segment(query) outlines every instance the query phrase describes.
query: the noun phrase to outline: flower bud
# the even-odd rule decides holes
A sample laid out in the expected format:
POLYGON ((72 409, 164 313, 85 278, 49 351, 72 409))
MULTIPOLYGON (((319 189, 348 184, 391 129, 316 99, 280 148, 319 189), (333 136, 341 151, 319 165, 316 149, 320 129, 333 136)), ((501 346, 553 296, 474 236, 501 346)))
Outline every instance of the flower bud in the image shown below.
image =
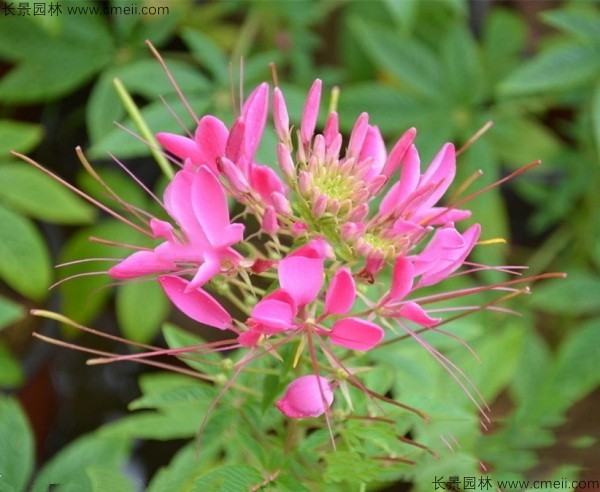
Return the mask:
POLYGON ((285 415, 291 418, 302 418, 317 417, 325 413, 329 408, 333 401, 332 385, 324 378, 316 375, 307 375, 296 379, 289 385, 284 395, 276 404, 277 408, 285 415))

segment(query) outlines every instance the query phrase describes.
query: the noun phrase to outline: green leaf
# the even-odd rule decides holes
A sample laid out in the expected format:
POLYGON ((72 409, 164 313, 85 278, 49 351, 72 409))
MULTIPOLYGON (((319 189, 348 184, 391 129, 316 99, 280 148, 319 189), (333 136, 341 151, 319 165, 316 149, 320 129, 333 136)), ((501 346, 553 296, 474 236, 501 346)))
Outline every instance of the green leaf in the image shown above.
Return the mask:
POLYGON ((20 364, 4 344, 0 340, 0 388, 17 388, 23 384, 24 380, 24 375, 20 364))
POLYGON ((0 157, 4 156, 12 150, 23 153, 31 150, 42 140, 42 128, 39 124, 26 123, 17 121, 5 120, 0 120, 0 157))
POLYGON ((592 116, 593 136, 597 151, 600 157, 600 84, 597 84, 593 95, 591 107, 592 116))
MULTIPOLYGON (((113 85, 113 78, 119 78, 130 94, 138 94, 152 101, 158 101, 160 96, 169 97, 176 93, 161 65, 156 60, 137 60, 130 64, 111 71, 103 75, 94 87, 86 109, 86 117, 89 130, 94 143, 115 128, 114 121, 120 121, 125 113, 113 85)), ((189 64, 176 60, 165 59, 168 68, 181 90, 188 97, 209 91, 210 86, 206 78, 189 64)))
POLYGON ((222 467, 203 476, 198 479, 191 490, 199 492, 237 492, 243 490, 250 490, 254 486, 259 486, 264 481, 264 477, 257 469, 247 465, 233 465, 222 467))
POLYGON ((40 171, 24 163, 6 163, 0 165, 0 182, 5 185, 0 187, 0 200, 7 203, 14 209, 34 218, 54 223, 69 224, 91 223, 95 215, 95 209, 53 179, 40 171))
POLYGON ((0 453, 0 488, 4 491, 19 491, 26 490, 26 485, 33 470, 34 464, 34 440, 30 425, 25 414, 15 399, 0 394, 0 442, 2 442, 2 453, 0 453))
POLYGON ((49 100, 68 93, 89 79, 112 59, 114 52, 114 44, 102 16, 86 16, 73 15, 62 17, 59 29, 53 33, 46 31, 35 21, 22 17, 5 17, 0 32, 0 54, 18 63, 0 82, 0 100, 10 103, 31 103, 49 100))
POLYGON ((199 383, 193 385, 188 383, 187 385, 168 390, 164 392, 146 395, 133 401, 129 406, 129 410, 135 410, 151 408, 157 408, 170 407, 175 404, 182 403, 188 404, 192 402, 202 401, 203 405, 212 400, 216 395, 215 389, 205 384, 203 385, 199 383))
POLYGON ((542 12, 541 16, 545 22, 571 35, 584 41, 590 41, 600 43, 600 16, 596 8, 579 7, 580 8, 560 9, 546 12, 542 12))
POLYGON ((103 492, 107 491, 116 492, 127 492, 135 490, 134 486, 129 478, 124 475, 121 471, 101 466, 92 466, 86 468, 86 473, 91 484, 91 491, 96 492, 103 492))
POLYGON ((454 102, 465 103, 479 102, 488 90, 483 84, 483 77, 480 55, 472 35, 461 25, 453 25, 447 32, 441 44, 440 55, 443 62, 444 84, 443 92, 454 102))
POLYGON ((576 87, 586 83, 596 77, 600 69, 600 47, 576 44, 565 44, 553 48, 539 55, 523 65, 502 82, 499 88, 501 93, 509 95, 523 94, 521 95, 550 91, 562 91, 576 87))
POLYGON ((193 57, 205 68, 210 71, 213 77, 218 81, 226 79, 228 72, 228 58, 219 45, 215 44, 211 39, 198 30, 188 28, 184 28, 182 32, 182 37, 191 52, 193 57))
MULTIPOLYGON (((93 226, 82 228, 70 238, 63 250, 60 261, 67 262, 91 258, 124 258, 132 252, 128 249, 89 241, 89 237, 97 237, 127 244, 139 244, 143 246, 147 244, 147 238, 143 238, 141 234, 121 223, 114 220, 107 220, 93 226)), ((81 323, 88 323, 101 310, 111 291, 107 287, 112 281, 108 275, 104 274, 80 277, 63 282, 59 288, 63 298, 63 311, 66 316, 81 323)), ((60 269, 61 279, 71 276, 89 272, 105 271, 117 262, 98 261, 89 263, 76 264, 60 269)))
POLYGON ((101 463, 103 469, 117 471, 123 466, 127 458, 130 445, 129 441, 121 437, 107 437, 93 433, 79 438, 64 448, 47 463, 39 473, 32 487, 32 492, 46 492, 51 484, 60 485, 60 491, 73 491, 90 490, 91 483, 86 470, 90 467, 94 467, 101 463))
POLYGON ((0 331, 15 322, 21 319, 25 315, 24 310, 22 306, 4 297, 0 296, 0 331))
MULTIPOLYGON (((119 127, 115 127, 92 146, 88 153, 91 158, 105 157, 108 152, 123 158, 129 158, 148 154, 148 145, 138 140, 128 132, 119 127)), ((162 101, 156 101, 142 108, 140 112, 142 117, 152 131, 169 132, 179 134, 183 131, 180 125, 162 101)), ((166 101, 171 109, 183 122, 187 127, 192 127, 193 120, 185 108, 182 102, 172 97, 167 97, 166 101)), ((211 102, 208 97, 197 97, 188 98, 190 104, 198 114, 202 114, 211 102)), ((125 127, 137 134, 136 126, 129 117, 122 123, 125 127)))
POLYGON ((600 373, 597 368, 600 352, 600 318, 596 318, 577 329, 561 344, 554 366, 550 371, 549 377, 552 387, 552 395, 563 403, 562 407, 566 409, 570 405, 598 387, 600 383, 600 373))
MULTIPOLYGON (((206 341, 197 335, 187 332, 180 328, 170 323, 165 323, 162 329, 163 335, 169 348, 176 348, 197 346, 206 344, 206 341)), ((205 352, 200 356, 194 356, 191 352, 186 355, 181 357, 182 361, 192 368, 204 373, 213 374, 219 372, 222 365, 223 358, 216 352, 205 352)))
POLYGON ((439 61, 430 50, 413 38, 403 37, 383 26, 372 23, 368 23, 361 19, 355 18, 350 21, 350 26, 366 53, 370 55, 381 70, 394 75, 398 80, 407 84, 414 93, 422 95, 429 99, 438 100, 443 99, 444 80, 441 73, 439 61))
POLYGON ((156 336, 162 323, 170 311, 170 305, 163 291, 158 283, 151 281, 125 284, 118 289, 116 299, 116 311, 119 324, 125 338, 141 343, 148 343, 156 336))
POLYGON ((49 255, 43 239, 33 224, 27 219, 0 205, 0 266, 0 275, 9 286, 19 293, 34 300, 40 300, 46 297, 51 277, 51 268, 49 255))
POLYGON ((555 314, 578 316, 600 312, 600 303, 598 299, 598 292, 600 292, 600 276, 585 272, 570 272, 568 277, 564 279, 551 279, 533 289, 533 294, 530 302, 532 306, 548 313, 555 314))
POLYGON ((523 19, 518 15, 508 10, 496 8, 485 18, 482 43, 482 54, 490 86, 495 85, 499 79, 507 75, 520 60, 519 55, 524 49, 527 38, 527 27, 523 19))

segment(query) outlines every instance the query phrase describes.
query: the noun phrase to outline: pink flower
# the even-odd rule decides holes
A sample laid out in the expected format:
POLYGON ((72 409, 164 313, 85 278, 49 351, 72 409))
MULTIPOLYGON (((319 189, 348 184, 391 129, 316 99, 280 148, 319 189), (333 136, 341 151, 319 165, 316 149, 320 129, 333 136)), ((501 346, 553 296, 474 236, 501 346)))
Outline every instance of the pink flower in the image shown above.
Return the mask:
POLYGON ((415 275, 421 276, 417 286, 422 287, 435 284, 445 279, 462 265, 478 240, 481 230, 480 224, 475 224, 469 228, 462 235, 451 225, 437 230, 433 237, 423 251, 411 258, 415 268, 415 275))
POLYGON ((356 317, 344 317, 335 321, 329 329, 319 324, 330 315, 345 316, 350 312, 356 297, 356 288, 350 269, 340 268, 334 275, 325 294, 323 314, 316 320, 309 319, 305 307, 316 301, 323 285, 325 258, 331 253, 329 245, 321 238, 317 238, 289 254, 279 262, 278 271, 280 288, 270 293, 255 305, 247 322, 248 331, 239 336, 241 345, 254 346, 262 335, 269 335, 294 330, 315 329, 315 333, 329 338, 332 344, 355 350, 368 351, 380 343, 385 335, 383 329, 376 324, 356 317))
MULTIPOLYGON (((277 200, 279 205, 287 193, 286 187, 276 173, 270 167, 258 164, 254 161, 255 155, 261 141, 267 118, 269 85, 263 82, 252 92, 245 101, 240 114, 229 131, 223 122, 214 116, 205 116, 199 122, 193 139, 166 133, 158 133, 157 138, 164 148, 184 161, 184 170, 194 170, 206 165, 217 175, 221 174, 228 180, 237 199, 243 203, 253 205, 261 216, 268 209, 271 216, 266 219, 272 224, 272 211, 276 206, 273 202, 277 200), (274 193, 279 194, 278 198, 273 198, 274 193)), ((267 225, 268 232, 273 232, 273 225, 267 225)))
POLYGON ((189 272, 195 274, 187 289, 200 287, 224 269, 232 268, 238 263, 241 257, 231 246, 243 239, 244 224, 230 223, 226 197, 223 188, 214 174, 208 167, 203 165, 197 171, 183 170, 177 173, 165 191, 164 198, 165 209, 180 227, 180 233, 175 232, 171 224, 157 219, 151 219, 151 227, 155 236, 166 240, 151 251, 141 251, 134 253, 109 270, 111 277, 119 279, 126 279, 166 272, 189 272))
POLYGON ((288 387, 284 395, 276 404, 277 408, 285 415, 291 418, 302 418, 317 417, 325 413, 331 405, 333 401, 333 394, 331 384, 323 377, 315 375, 307 375, 295 379, 288 387))

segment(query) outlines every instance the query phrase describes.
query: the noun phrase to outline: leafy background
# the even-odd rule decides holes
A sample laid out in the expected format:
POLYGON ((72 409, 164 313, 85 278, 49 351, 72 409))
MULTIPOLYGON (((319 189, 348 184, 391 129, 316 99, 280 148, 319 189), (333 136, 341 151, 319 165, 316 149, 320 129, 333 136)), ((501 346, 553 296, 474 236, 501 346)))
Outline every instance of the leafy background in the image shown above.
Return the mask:
MULTIPOLYGON (((0 455, 0 490, 45 490, 50 483, 67 483, 75 490, 244 490, 265 480, 269 471, 282 470, 266 490, 361 490, 361 480, 372 489, 431 490, 434 476, 473 476, 481 459, 500 477, 542 479, 573 477, 597 481, 600 431, 598 424, 600 332, 600 164, 600 11, 592 1, 342 1, 289 1, 137 2, 141 5, 170 7, 168 16, 74 15, 59 16, 0 16, 0 387, 0 441, 14 447, 0 455), (528 264, 531 272, 566 271, 570 277, 534 285, 533 294, 511 304, 523 317, 477 315, 456 323, 456 332, 468 340, 483 360, 480 365, 449 341, 431 339, 471 376, 492 406, 492 426, 481 433, 471 405, 436 364, 410 343, 373 353, 380 371, 366 377, 373 386, 429 411, 435 423, 425 427, 400 414, 397 434, 411 433, 427 444, 438 434, 454 434, 463 446, 439 459, 420 458, 420 465, 383 470, 363 453, 394 452, 384 428, 349 423, 344 431, 347 448, 333 454, 323 433, 313 432, 290 456, 280 456, 283 436, 269 430, 283 423, 269 409, 282 381, 265 379, 262 400, 243 402, 243 413, 221 409, 218 422, 208 423, 203 440, 209 443, 199 458, 191 441, 215 390, 177 375, 143 371, 134 364, 87 368, 83 355, 33 341, 31 331, 70 338, 75 335, 63 327, 26 315, 31 307, 55 309, 80 322, 139 341, 185 346, 208 334, 173 316, 161 291, 148 282, 111 289, 105 276, 86 276, 47 290, 54 281, 95 268, 86 264, 54 269, 54 264, 87 257, 120 257, 123 251, 88 241, 90 235, 135 243, 139 238, 30 166, 8 155, 10 150, 26 153, 100 200, 109 199, 81 169, 73 149, 81 144, 108 183, 130 202, 150 211, 155 205, 106 156, 111 151, 156 191, 166 185, 146 146, 113 123, 139 131, 116 93, 112 80, 117 77, 133 97, 150 131, 181 131, 164 102, 190 126, 191 121, 168 79, 143 42, 148 38, 159 49, 196 113, 212 113, 231 122, 230 79, 238 86, 237 60, 243 56, 245 88, 269 78, 268 63, 275 62, 294 117, 299 114, 303 94, 316 77, 341 88, 340 109, 342 129, 349 132, 356 116, 365 109, 390 142, 411 125, 419 128, 418 145, 427 160, 445 140, 461 145, 490 119, 495 125, 459 159, 459 181, 482 169, 481 187, 536 159, 545 163, 517 180, 478 198, 472 206, 487 238, 504 237, 508 244, 479 247, 477 260, 498 264, 528 264)), ((124 349, 86 335, 76 342, 111 351, 124 349)), ((267 144, 261 150, 261 161, 274 162, 267 144)), ((215 372, 227 375, 226 366, 218 359, 215 372)))

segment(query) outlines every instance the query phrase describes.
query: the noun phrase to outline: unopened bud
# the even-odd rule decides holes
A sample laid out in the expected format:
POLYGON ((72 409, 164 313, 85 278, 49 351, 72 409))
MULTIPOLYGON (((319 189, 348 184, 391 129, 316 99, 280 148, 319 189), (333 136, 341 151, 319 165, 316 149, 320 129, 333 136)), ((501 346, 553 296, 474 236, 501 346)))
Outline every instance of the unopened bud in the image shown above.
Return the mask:
POLYGON ((281 170, 284 175, 288 180, 293 181, 296 177, 296 173, 292 157, 286 145, 279 143, 277 146, 277 151, 278 163, 281 170))
POLYGON ((250 192, 250 186, 247 179, 236 165, 226 157, 222 157, 217 160, 218 168, 225 177, 230 183, 233 188, 237 191, 244 194, 250 192))

